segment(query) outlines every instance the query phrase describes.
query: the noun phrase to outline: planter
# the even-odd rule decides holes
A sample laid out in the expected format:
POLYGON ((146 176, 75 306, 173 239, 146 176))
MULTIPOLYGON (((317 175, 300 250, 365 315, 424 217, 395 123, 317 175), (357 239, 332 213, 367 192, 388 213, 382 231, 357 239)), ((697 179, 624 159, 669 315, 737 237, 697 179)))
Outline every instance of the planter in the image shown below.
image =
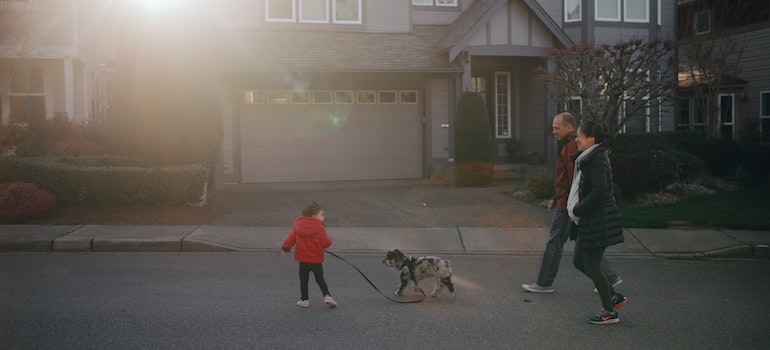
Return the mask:
POLYGON ((488 186, 492 184, 494 168, 494 164, 483 162, 468 162, 466 163, 458 164, 457 170, 458 174, 457 179, 457 185, 464 187, 473 187, 488 186))
POLYGON ((528 164, 532 165, 536 165, 541 164, 542 160, 542 159, 541 155, 537 152, 529 152, 528 157, 528 164))

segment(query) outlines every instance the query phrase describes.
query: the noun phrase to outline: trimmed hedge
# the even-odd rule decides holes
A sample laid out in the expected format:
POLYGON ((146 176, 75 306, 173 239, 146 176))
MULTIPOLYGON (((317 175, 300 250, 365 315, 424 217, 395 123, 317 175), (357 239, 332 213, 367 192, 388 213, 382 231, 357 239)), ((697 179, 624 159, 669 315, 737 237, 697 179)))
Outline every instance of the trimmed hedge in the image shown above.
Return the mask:
POLYGON ((198 202, 203 194, 209 171, 205 165, 197 164, 163 167, 138 167, 139 162, 128 158, 102 157, 90 157, 88 158, 7 158, 0 162, 0 170, 12 175, 2 181, 20 181, 32 183, 53 193, 60 204, 81 205, 134 206, 145 205, 181 205, 198 202), (112 164, 104 166, 100 164, 112 164))

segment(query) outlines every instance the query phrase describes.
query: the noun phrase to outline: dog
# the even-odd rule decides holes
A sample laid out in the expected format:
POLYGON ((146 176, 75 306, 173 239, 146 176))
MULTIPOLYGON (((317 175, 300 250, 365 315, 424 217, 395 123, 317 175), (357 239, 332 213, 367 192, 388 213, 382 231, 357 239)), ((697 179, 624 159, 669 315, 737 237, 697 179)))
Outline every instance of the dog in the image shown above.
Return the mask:
POLYGON ((456 297, 454 286, 451 279, 452 275, 451 265, 451 261, 440 257, 432 256, 420 257, 416 258, 406 255, 396 248, 387 252, 383 264, 388 267, 393 267, 400 271, 400 283, 399 287, 395 292, 396 295, 401 295, 411 279, 413 283, 413 288, 415 292, 419 290, 419 282, 424 279, 431 277, 435 278, 435 286, 433 291, 429 296, 436 297, 442 290, 446 286, 450 293, 456 297))

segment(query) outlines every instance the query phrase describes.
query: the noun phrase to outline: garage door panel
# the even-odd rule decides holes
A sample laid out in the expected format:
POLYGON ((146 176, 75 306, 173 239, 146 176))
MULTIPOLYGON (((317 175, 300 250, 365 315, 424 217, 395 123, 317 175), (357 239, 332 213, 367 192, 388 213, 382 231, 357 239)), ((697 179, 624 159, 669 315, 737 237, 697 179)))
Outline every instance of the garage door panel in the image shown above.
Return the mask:
POLYGON ((265 105, 258 107, 244 108, 241 118, 242 164, 242 182, 303 181, 352 180, 402 178, 418 178, 422 176, 422 124, 418 105, 265 105))

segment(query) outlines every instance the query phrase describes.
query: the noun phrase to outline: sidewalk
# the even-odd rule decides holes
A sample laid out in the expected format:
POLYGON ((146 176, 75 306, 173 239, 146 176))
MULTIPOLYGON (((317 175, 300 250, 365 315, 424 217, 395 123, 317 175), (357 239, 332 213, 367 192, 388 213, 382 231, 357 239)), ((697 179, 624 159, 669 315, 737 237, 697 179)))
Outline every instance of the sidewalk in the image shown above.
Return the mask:
MULTIPOLYGON (((398 248, 411 254, 505 254, 542 255, 550 221, 550 211, 518 201, 510 195, 515 188, 511 185, 483 188, 455 188, 427 180, 392 180, 384 181, 234 185, 211 194, 217 216, 215 224, 204 226, 6 225, 0 226, 0 252, 278 252, 281 244, 303 204, 314 199, 327 207, 327 229, 335 242, 329 251, 343 253, 382 253, 390 249, 398 248)), ((770 258, 770 232, 711 229, 670 229, 662 230, 627 228, 625 232, 625 243, 608 248, 607 254, 615 256, 685 258, 770 258)), ((575 244, 568 241, 565 251, 571 253, 575 244)))

